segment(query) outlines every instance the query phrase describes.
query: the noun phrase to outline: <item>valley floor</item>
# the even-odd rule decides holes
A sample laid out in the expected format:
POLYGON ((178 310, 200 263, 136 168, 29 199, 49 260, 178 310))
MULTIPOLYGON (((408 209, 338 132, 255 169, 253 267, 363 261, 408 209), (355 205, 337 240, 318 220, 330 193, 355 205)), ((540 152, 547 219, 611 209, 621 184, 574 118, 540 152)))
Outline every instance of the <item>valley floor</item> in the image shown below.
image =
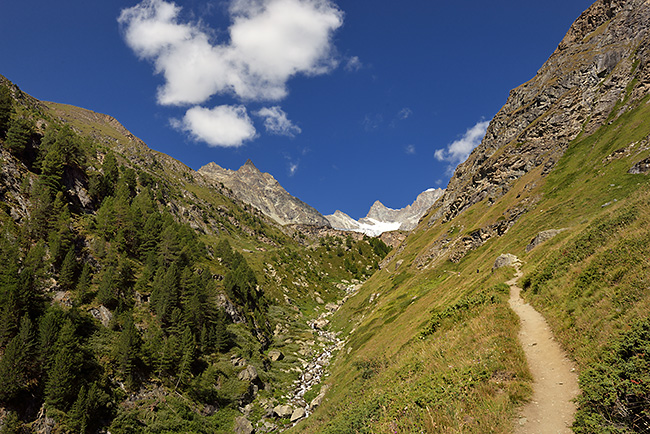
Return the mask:
POLYGON ((519 340, 524 350, 534 382, 532 399, 522 410, 514 430, 515 434, 543 434, 572 433, 571 426, 574 419, 576 408, 574 400, 579 393, 578 378, 572 363, 554 338, 544 317, 520 297, 521 288, 516 285, 522 274, 517 265, 515 277, 506 283, 510 286, 510 305, 521 321, 519 340))

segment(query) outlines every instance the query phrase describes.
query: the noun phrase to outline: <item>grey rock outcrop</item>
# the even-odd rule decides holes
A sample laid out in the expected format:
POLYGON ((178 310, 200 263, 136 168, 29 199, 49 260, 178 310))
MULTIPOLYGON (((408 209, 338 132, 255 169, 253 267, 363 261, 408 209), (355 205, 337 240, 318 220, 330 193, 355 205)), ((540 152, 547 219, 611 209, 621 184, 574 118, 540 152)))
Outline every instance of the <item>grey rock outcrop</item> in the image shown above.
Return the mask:
POLYGON ((310 402, 309 407, 310 411, 312 411, 316 408, 321 405, 324 399, 326 393, 329 388, 329 386, 328 385, 324 385, 321 389, 320 393, 310 402))
POLYGON ((526 252, 530 252, 532 249, 568 229, 564 228, 562 229, 556 229, 546 230, 539 233, 534 237, 526 247, 526 252))
POLYGON ((248 365, 247 367, 238 374, 238 378, 242 381, 248 381, 253 382, 257 380, 258 379, 258 375, 257 371, 255 367, 251 365, 248 365))
POLYGON ((317 210, 291 195, 283 188, 273 176, 267 173, 263 173, 257 169, 250 159, 237 171, 225 169, 212 162, 200 168, 198 172, 206 177, 224 185, 231 190, 238 199, 253 206, 269 217, 282 225, 293 224, 300 224, 320 226, 330 226, 328 220, 320 214, 317 210))
POLYGON ((332 227, 337 229, 344 230, 354 231, 360 228, 359 222, 340 210, 336 210, 334 214, 324 216, 329 222, 332 227))
POLYGON ((92 308, 88 311, 92 316, 100 321, 104 327, 108 327, 113 317, 112 312, 103 305, 101 305, 97 308, 92 308))
POLYGON ((236 434, 251 434, 255 432, 253 426, 249 420, 243 416, 235 418, 235 422, 233 428, 233 432, 236 434))
POLYGON ((650 8, 645 0, 598 0, 577 19, 552 55, 531 80, 511 91, 507 102, 492 120, 482 141, 466 161, 458 166, 442 198, 437 202, 429 220, 430 225, 439 220, 445 223, 476 203, 485 200, 489 205, 508 192, 515 180, 536 168, 544 175, 548 173, 563 154, 571 141, 581 133, 588 135, 637 105, 650 90, 650 8))
POLYGON ((650 157, 648 157, 636 163, 632 166, 628 172, 628 173, 633 174, 647 174, 650 170, 650 157))
POLYGON ((493 270, 504 267, 509 266, 515 266, 515 264, 520 264, 520 260, 514 255, 510 254, 503 254, 496 258, 494 265, 493 266, 493 270))

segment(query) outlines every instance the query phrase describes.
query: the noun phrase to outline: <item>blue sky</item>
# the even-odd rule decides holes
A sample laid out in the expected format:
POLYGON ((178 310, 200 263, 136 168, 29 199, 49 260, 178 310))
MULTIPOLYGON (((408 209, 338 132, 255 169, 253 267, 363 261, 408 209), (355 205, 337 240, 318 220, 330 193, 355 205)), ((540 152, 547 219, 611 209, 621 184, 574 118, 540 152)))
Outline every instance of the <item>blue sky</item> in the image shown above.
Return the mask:
POLYGON ((291 193, 327 215, 339 209, 356 218, 362 218, 376 199, 393 208, 405 207, 427 188, 445 187, 453 168, 480 139, 487 123, 504 104, 510 90, 531 78, 554 50, 574 20, 592 3, 584 0, 509 1, 340 0, 190 0, 173 3, 162 0, 93 2, 76 0, 63 1, 24 0, 0 2, 0 72, 36 98, 75 105, 114 116, 153 149, 169 154, 195 169, 212 161, 225 168, 236 169, 250 158, 260 170, 270 173, 291 193))

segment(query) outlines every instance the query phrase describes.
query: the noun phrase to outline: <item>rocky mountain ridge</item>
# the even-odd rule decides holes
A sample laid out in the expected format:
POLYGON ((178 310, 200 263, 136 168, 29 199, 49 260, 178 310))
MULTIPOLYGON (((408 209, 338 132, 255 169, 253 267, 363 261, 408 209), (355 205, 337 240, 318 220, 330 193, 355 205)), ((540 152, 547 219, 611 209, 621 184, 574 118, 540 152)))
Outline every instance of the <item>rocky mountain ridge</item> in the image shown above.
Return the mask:
POLYGON ((547 175, 563 154, 571 141, 581 134, 589 135, 602 125, 612 121, 638 104, 650 88, 650 11, 644 0, 615 1, 611 0, 598 0, 577 19, 548 60, 531 80, 511 91, 506 103, 491 121, 483 140, 466 161, 458 166, 442 198, 429 218, 429 224, 439 220, 448 221, 482 200, 493 203, 510 189, 514 181, 538 167, 547 175))
POLYGON ((342 211, 338 210, 333 214, 325 216, 333 227, 338 229, 359 232, 372 236, 376 236, 382 233, 398 230, 410 231, 415 228, 422 217, 443 194, 445 190, 440 189, 429 189, 419 194, 414 202, 401 209, 392 209, 387 207, 378 200, 372 205, 366 217, 362 218, 357 221, 342 211))
POLYGON ((231 190, 238 199, 253 206, 282 225, 293 224, 300 224, 320 226, 330 226, 329 222, 315 209, 288 193, 277 181, 273 176, 267 173, 263 173, 248 159, 245 164, 236 171, 225 169, 212 162, 200 168, 199 173, 222 184, 231 190))

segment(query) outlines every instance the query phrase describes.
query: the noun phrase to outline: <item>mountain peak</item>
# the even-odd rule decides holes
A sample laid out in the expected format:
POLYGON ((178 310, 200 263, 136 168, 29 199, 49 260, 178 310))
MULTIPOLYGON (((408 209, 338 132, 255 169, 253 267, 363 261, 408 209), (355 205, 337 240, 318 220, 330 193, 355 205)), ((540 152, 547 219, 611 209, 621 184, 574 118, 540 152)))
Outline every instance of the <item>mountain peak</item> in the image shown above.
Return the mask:
POLYGON ((334 228, 362 232, 368 235, 377 236, 384 232, 393 231, 398 229, 408 231, 413 230, 417 225, 420 219, 444 192, 442 189, 429 189, 419 194, 415 202, 401 209, 396 210, 386 207, 381 201, 376 200, 371 207, 366 217, 356 221, 346 214, 338 210, 332 215, 325 216, 334 228))
POLYGON ((254 164, 251 159, 247 159, 243 166, 239 169, 241 170, 244 169, 253 170, 257 172, 261 172, 259 170, 254 164))
POLYGON ((199 172, 212 178, 222 183, 231 190, 238 199, 255 207, 263 213, 282 225, 289 224, 302 224, 320 226, 330 226, 329 222, 315 209, 288 193, 271 174, 261 172, 249 158, 237 171, 218 169, 217 164, 210 164, 201 168, 199 172))

